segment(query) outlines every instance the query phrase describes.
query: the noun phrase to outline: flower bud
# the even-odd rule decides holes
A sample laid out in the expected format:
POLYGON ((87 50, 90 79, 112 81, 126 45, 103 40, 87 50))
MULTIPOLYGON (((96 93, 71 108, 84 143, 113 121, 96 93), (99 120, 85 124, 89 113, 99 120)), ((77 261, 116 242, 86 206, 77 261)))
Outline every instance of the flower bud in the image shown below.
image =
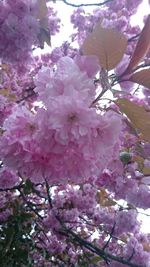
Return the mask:
POLYGON ((129 153, 125 151, 124 151, 120 153, 120 161, 121 159, 122 163, 127 164, 131 163, 132 156, 131 153, 129 153))

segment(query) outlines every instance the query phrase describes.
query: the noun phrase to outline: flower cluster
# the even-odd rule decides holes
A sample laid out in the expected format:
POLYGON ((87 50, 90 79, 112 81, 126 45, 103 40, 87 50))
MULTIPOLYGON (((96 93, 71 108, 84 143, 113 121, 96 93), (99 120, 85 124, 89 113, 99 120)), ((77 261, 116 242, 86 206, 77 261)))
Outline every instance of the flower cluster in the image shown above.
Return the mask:
MULTIPOLYGON (((48 178, 50 184, 53 182, 59 183, 70 180, 78 184, 92 175, 99 175, 102 171, 114 157, 118 157, 119 141, 119 136, 121 131, 122 125, 120 117, 112 112, 107 112, 103 115, 97 114, 94 108, 90 108, 91 101, 94 100, 95 88, 88 75, 92 76, 97 69, 96 64, 91 73, 89 66, 85 72, 85 67, 89 61, 86 57, 81 60, 78 59, 77 63, 68 57, 64 57, 58 62, 57 70, 53 73, 47 68, 42 68, 35 80, 36 90, 39 95, 39 100, 43 102, 43 107, 38 109, 35 114, 22 107, 15 108, 13 112, 4 123, 5 132, 2 137, 1 144, 1 157, 8 166, 18 170, 24 176, 28 177, 35 182, 41 182, 48 178)), ((92 66, 98 62, 94 59, 92 66)))
POLYGON ((145 25, 139 38, 139 26, 132 27, 131 20, 142 0, 107 1, 97 5, 102 6, 88 15, 82 8, 76 9, 70 19, 78 32, 72 35, 72 41, 83 42, 84 37, 100 22, 104 30, 99 27, 93 40, 92 33, 86 40, 90 55, 85 56, 84 45, 80 49, 76 48, 66 40, 60 47, 56 47, 48 53, 36 56, 29 61, 32 50, 39 46, 44 48, 44 42, 50 43, 50 35, 55 35, 59 30, 60 21, 50 2, 45 0, 2 0, 0 4, 0 51, 1 55, 0 70, 0 252, 3 256, 1 260, 1 266, 5 267, 10 266, 57 267, 61 266, 112 267, 150 267, 150 234, 143 234, 141 217, 149 215, 148 210, 150 206, 150 160, 149 87, 149 56, 147 52, 149 45, 150 16, 144 18, 145 25), (118 29, 121 33, 109 27, 118 29), (102 36, 99 41, 100 32, 102 36))
POLYGON ((0 188, 3 189, 7 189, 12 188, 19 183, 19 178, 17 174, 11 171, 7 168, 6 167, 2 167, 2 169, 0 169, 0 188))
POLYGON ((33 47, 37 47, 40 46, 43 39, 43 33, 50 32, 51 35, 54 35, 59 29, 59 24, 60 20, 56 16, 56 12, 54 12, 52 8, 49 9, 50 15, 46 29, 43 29, 43 20, 40 20, 39 11, 39 1, 21 0, 7 0, 0 2, 0 53, 1 57, 4 62, 9 62, 13 63, 26 62, 31 58, 31 54, 33 47))
MULTIPOLYGON (((75 10, 71 16, 71 22, 76 32, 72 34, 72 39, 73 41, 77 41, 81 46, 83 42, 88 33, 90 33, 94 28, 97 24, 101 24, 103 28, 113 28, 126 34, 127 38, 129 38, 140 33, 140 28, 138 25, 134 26, 135 27, 131 26, 131 18, 133 14, 135 14, 138 8, 142 1, 140 0, 136 1, 128 0, 121 1, 121 2, 121 4, 119 0, 116 1, 107 3, 107 8, 98 8, 93 10, 93 13, 86 13, 84 9, 85 8, 79 8, 75 10)), ((135 42, 129 42, 128 45, 126 53, 130 57, 135 46, 135 42)))

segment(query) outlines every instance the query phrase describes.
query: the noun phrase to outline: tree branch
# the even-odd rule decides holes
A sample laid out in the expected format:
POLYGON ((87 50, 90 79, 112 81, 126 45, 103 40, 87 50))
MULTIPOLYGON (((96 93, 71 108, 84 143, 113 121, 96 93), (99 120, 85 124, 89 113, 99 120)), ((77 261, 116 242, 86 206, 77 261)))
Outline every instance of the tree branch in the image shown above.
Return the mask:
POLYGON ((103 251, 106 249, 109 244, 109 243, 111 240, 112 239, 115 228, 116 222, 114 222, 114 224, 110 234, 109 233, 110 236, 106 243, 102 249, 103 249, 103 251))
MULTIPOLYGON (((58 0, 69 6, 79 8, 80 7, 84 7, 97 6, 101 6, 110 2, 115 1, 113 0, 107 0, 103 2, 95 3, 91 3, 87 4, 89 3, 85 4, 75 4, 71 3, 66 0, 58 0)), ((58 1, 56 0, 52 0, 52 2, 56 3, 58 1)))
POLYGON ((128 42, 136 41, 137 40, 141 33, 139 33, 135 35, 128 39, 128 42))
POLYGON ((29 209, 35 213, 40 220, 43 220, 43 216, 41 216, 38 212, 32 205, 29 201, 28 202, 22 191, 20 189, 19 191, 22 198, 29 208, 29 209))
POLYGON ((117 262, 119 262, 130 267, 147 267, 145 266, 144 266, 130 262, 130 261, 118 256, 116 256, 104 251, 104 250, 97 247, 93 245, 89 242, 83 239, 71 230, 69 229, 63 229, 67 231, 63 231, 62 234, 66 234, 68 236, 69 234, 73 237, 76 242, 82 245, 94 253, 101 257, 105 260, 113 260, 117 262))

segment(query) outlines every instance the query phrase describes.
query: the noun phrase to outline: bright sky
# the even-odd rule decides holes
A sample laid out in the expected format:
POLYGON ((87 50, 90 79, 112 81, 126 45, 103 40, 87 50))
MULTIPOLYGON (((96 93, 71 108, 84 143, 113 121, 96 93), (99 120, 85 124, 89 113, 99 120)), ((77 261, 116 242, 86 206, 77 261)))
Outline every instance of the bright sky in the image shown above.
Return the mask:
MULTIPOLYGON (((57 0, 55 5, 54 3, 54 6, 57 10, 58 11, 58 15, 61 19, 62 23, 61 33, 56 36, 58 37, 52 38, 52 46, 56 47, 57 46, 61 45, 63 41, 68 39, 69 35, 71 35, 72 31, 72 26, 70 22, 70 15, 74 9, 74 7, 69 6, 63 3, 58 1, 57 3, 57 0)), ((149 7, 148 0, 143 0, 142 4, 140 5, 137 13, 132 20, 132 24, 135 25, 137 24, 137 20, 141 28, 143 27, 143 16, 148 14, 149 12, 150 14, 150 9, 149 7)), ((93 3, 100 2, 100 0, 68 0, 68 2, 77 4, 86 3, 93 3)), ((96 6, 94 7, 86 7, 87 12, 89 12, 94 9, 99 8, 96 6)), ((101 0, 103 1, 105 0, 101 0)))

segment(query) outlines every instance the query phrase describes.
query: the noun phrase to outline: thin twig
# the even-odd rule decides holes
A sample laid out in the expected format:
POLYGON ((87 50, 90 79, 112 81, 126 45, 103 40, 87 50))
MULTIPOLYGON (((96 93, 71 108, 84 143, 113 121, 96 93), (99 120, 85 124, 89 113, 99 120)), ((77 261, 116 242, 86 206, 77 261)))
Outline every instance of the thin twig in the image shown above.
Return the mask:
POLYGON ((40 215, 35 208, 33 208, 32 204, 28 201, 27 200, 22 191, 20 190, 19 189, 20 194, 27 205, 30 209, 32 211, 37 215, 39 219, 43 220, 43 216, 40 215))
POLYGON ((128 39, 128 42, 130 42, 134 41, 139 37, 141 33, 139 33, 135 35, 128 39))
POLYGON ((52 202, 49 190, 49 186, 47 180, 45 179, 46 188, 47 192, 48 200, 51 210, 53 208, 52 203, 52 202))
POLYGON ((116 223, 115 221, 111 231, 109 235, 110 235, 110 236, 106 243, 102 249, 105 250, 109 244, 109 243, 111 240, 112 239, 115 228, 116 223))
MULTIPOLYGON (((78 8, 81 7, 86 7, 97 6, 101 6, 113 1, 115 0, 107 0, 103 2, 96 3, 92 3, 82 4, 84 3, 80 4, 75 4, 71 3, 66 0, 59 0, 60 1, 69 6, 78 8)), ((56 3, 59 1, 57 0, 55 0, 55 4, 56 3)), ((51 1, 54 2, 53 0, 51 1)), ((48 2, 50 2, 49 0, 48 2)))

